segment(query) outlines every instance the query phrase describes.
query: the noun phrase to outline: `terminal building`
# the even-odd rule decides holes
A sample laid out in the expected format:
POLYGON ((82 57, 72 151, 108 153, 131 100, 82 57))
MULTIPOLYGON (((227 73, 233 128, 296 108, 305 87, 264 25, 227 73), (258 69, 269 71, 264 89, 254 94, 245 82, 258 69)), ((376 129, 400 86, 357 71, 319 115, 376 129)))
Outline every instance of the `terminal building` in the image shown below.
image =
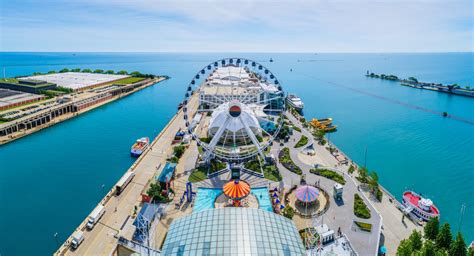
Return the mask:
POLYGON ((30 79, 18 79, 20 80, 14 82, 8 81, 4 81, 0 80, 0 88, 18 91, 34 94, 40 94, 42 91, 53 90, 57 88, 57 84, 47 82, 42 80, 30 79))
POLYGON ((249 104, 264 104, 266 110, 277 109, 282 109, 284 102, 283 98, 283 93, 276 85, 261 79, 257 75, 246 68, 229 65, 229 66, 217 68, 206 80, 200 90, 199 94, 200 106, 200 111, 206 111, 223 102, 226 102, 232 99, 249 104))
POLYGON ((35 94, 27 93, 19 91, 15 91, 7 89, 0 89, 0 111, 11 108, 35 102, 41 100, 45 98, 44 96, 35 94))
POLYGON ((259 209, 238 207, 226 207, 228 208, 211 209, 195 213, 176 220, 171 224, 162 249, 162 255, 276 255, 295 256, 305 255, 306 251, 297 229, 293 222, 285 217, 277 214, 259 209))

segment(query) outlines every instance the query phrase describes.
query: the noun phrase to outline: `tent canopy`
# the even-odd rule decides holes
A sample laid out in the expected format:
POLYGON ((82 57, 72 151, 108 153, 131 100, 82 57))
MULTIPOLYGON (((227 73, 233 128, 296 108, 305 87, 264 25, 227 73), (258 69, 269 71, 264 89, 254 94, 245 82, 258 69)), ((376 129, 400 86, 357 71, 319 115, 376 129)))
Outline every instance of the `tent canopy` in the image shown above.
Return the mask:
POLYGON ((302 202, 307 203, 313 202, 316 201, 319 194, 319 190, 313 186, 305 185, 298 188, 297 187, 295 194, 297 199, 302 202))
POLYGON ((237 179, 238 180, 232 180, 226 183, 223 187, 223 191, 226 196, 232 199, 241 199, 249 195, 250 191, 250 185, 246 182, 245 181, 241 181, 237 179))

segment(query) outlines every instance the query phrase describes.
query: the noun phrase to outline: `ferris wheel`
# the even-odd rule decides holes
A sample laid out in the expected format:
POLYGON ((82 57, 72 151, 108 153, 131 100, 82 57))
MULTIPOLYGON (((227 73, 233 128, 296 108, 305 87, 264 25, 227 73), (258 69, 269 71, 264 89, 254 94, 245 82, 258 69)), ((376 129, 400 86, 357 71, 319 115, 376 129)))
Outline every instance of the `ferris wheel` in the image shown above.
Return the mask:
POLYGON ((195 74, 187 88, 182 106, 187 131, 203 150, 202 158, 208 160, 215 157, 225 162, 240 162, 256 156, 264 157, 264 150, 272 144, 284 123, 285 97, 282 87, 274 74, 267 68, 255 61, 243 58, 226 58, 208 64, 195 74), (192 97, 197 97, 198 104, 191 105, 192 97), (196 126, 199 121, 199 130, 196 126))

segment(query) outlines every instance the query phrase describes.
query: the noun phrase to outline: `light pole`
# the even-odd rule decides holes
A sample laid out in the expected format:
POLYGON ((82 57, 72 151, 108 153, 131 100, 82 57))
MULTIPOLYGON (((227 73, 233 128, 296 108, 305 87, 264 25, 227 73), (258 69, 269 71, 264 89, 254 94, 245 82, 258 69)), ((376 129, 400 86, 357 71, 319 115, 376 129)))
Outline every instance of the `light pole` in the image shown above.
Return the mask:
POLYGON ((460 211, 461 213, 460 220, 458 228, 458 233, 461 232, 461 228, 464 214, 466 206, 464 203, 461 205, 461 209, 460 211))
POLYGON ((60 245, 59 246, 58 236, 58 232, 57 232, 52 236, 54 236, 58 249, 60 245))

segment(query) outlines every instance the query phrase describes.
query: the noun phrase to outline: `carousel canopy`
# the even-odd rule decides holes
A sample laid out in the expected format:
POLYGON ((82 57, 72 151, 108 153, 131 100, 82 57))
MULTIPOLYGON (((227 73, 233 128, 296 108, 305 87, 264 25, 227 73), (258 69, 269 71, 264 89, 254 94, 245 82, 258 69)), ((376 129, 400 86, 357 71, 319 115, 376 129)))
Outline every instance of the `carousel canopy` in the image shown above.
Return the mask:
POLYGON ((245 181, 233 180, 234 181, 230 181, 223 186, 223 191, 226 196, 232 199, 241 199, 247 196, 250 192, 250 185, 246 182, 245 181))
POLYGON ((312 186, 306 185, 302 186, 300 186, 300 187, 296 189, 295 195, 296 197, 299 201, 307 203, 316 201, 319 194, 319 190, 316 188, 312 186))

